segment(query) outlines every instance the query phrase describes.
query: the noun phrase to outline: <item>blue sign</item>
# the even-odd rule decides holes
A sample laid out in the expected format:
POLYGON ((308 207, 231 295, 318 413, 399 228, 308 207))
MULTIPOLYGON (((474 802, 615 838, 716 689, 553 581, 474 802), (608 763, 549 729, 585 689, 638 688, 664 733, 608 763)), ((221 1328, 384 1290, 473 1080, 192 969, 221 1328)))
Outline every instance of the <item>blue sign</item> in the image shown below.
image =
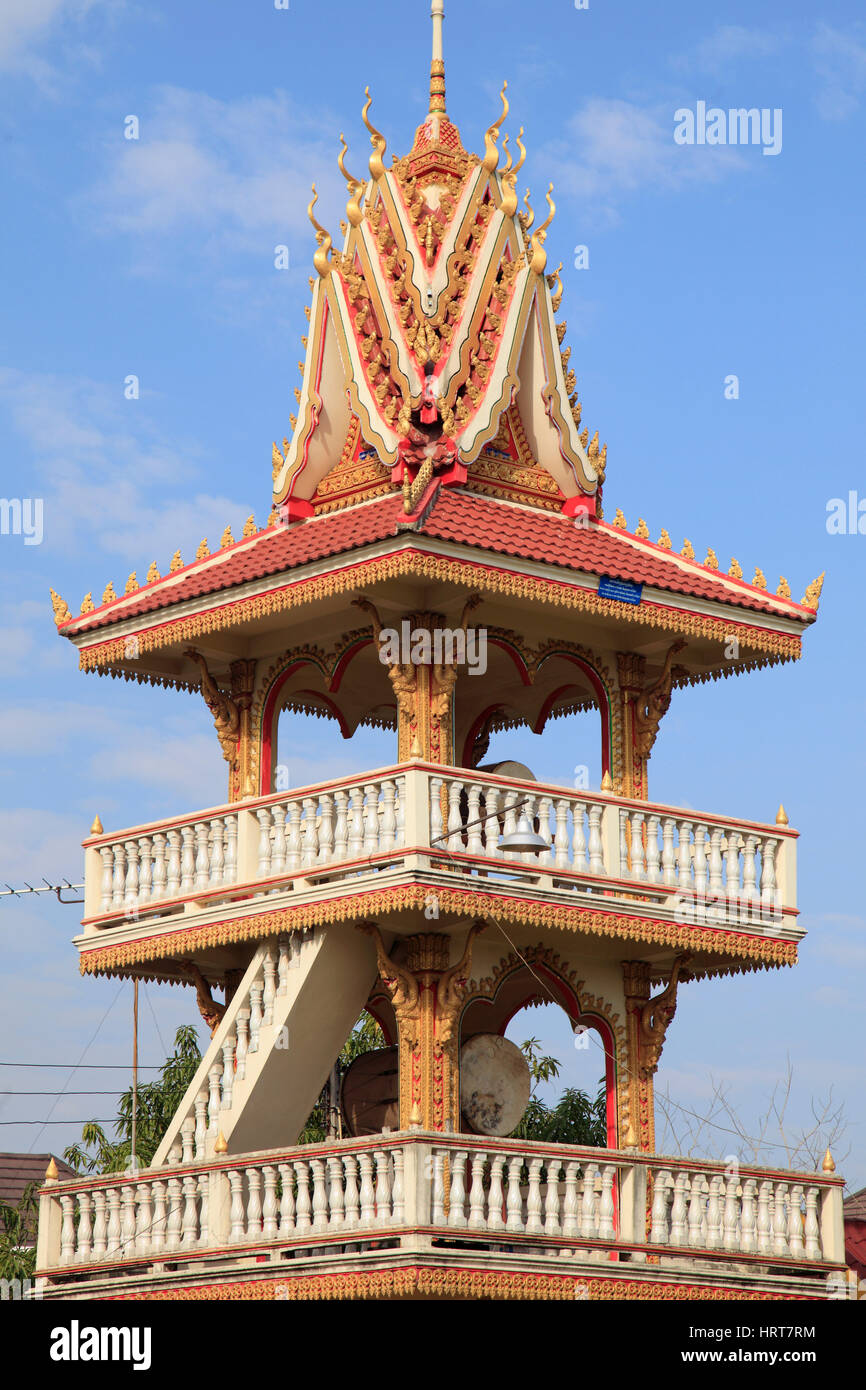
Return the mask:
POLYGON ((602 576, 599 581, 598 590, 599 596, 638 606, 641 602, 643 585, 630 580, 620 579, 607 576, 602 576))

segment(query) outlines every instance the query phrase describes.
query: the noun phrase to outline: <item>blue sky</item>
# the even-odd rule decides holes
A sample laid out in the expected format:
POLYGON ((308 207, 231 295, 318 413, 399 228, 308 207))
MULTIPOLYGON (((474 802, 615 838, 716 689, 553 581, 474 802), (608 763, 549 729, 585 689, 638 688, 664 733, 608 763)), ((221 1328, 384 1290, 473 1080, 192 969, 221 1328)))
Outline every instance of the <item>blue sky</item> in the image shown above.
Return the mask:
MULTIPOLYGON (((477 150, 507 76, 514 128, 526 126, 526 179, 537 207, 551 178, 558 208, 547 251, 566 265, 563 309, 587 425, 609 443, 605 505, 704 549, 789 580, 796 598, 826 568, 821 614, 799 664, 676 694, 650 765, 650 795, 666 802, 771 820, 781 799, 800 832, 800 900, 808 933, 798 969, 684 988, 658 1080, 680 1107, 706 1110, 714 1078, 727 1086, 748 1133, 755 1133, 771 1087, 792 1062, 791 1129, 810 1125, 811 1106, 832 1087, 848 1118, 846 1174, 855 1188, 866 1182, 862 1004, 866 971, 858 794, 863 781, 862 536, 827 534, 827 502, 857 489, 863 497, 864 147, 866 28, 859 5, 638 3, 503 2, 448 0, 445 29, 449 113, 477 150), (697 104, 783 110, 783 150, 675 145, 674 111, 697 104), (575 245, 589 247, 589 269, 573 269, 575 245), (739 399, 724 398, 728 375, 739 377, 739 399)), ((108 829, 222 801, 225 769, 202 706, 188 698, 77 674, 75 653, 55 637, 47 593, 52 584, 76 612, 82 596, 194 547, 269 509, 271 441, 287 433, 313 248, 305 207, 316 177, 322 217, 334 230, 345 200, 334 157, 345 129, 351 170, 362 170, 369 145, 359 117, 366 82, 390 150, 405 152, 425 111, 430 28, 426 0, 275 7, 267 0, 188 0, 182 5, 115 0, 5 0, 0 15, 3 312, 0 327, 0 494, 45 500, 42 544, 0 535, 0 788, 0 879, 80 878, 80 843, 97 811, 108 829), (274 269, 274 246, 289 245, 291 269, 274 269), (123 139, 126 116, 138 116, 140 140, 123 139), (140 399, 124 399, 124 378, 139 377, 140 399)), ((131 985, 79 979, 71 945, 76 908, 0 899, 0 1061, 77 1061, 95 1032, 88 1062, 125 1062, 130 1050, 131 985)), ((596 758, 591 724, 556 724, 541 750, 518 737, 494 750, 526 759, 540 775, 596 758)), ((77 1129, 5 1124, 48 1115, 52 1097, 0 1096, 0 1148, 63 1148, 77 1129)), ((177 1024, 193 1015, 191 994, 151 987, 143 1007, 143 1060, 159 1062, 177 1024)), ((566 1057, 565 1079, 593 1087, 601 1070, 542 1012, 530 1024, 566 1057)), ((287 755, 295 784, 340 766, 346 751, 326 739, 311 760, 287 755)), ((59 1090, 65 1073, 1 1069, 0 1090, 59 1090)), ((52 1118, 111 1116, 112 1097, 61 1099, 52 1118)), ((69 1087, 124 1085, 124 1074, 89 1072, 69 1087)), ((357 766, 383 761, 374 740, 351 751, 357 766)), ((704 1139, 726 1154, 731 1141, 720 1118, 704 1139)))

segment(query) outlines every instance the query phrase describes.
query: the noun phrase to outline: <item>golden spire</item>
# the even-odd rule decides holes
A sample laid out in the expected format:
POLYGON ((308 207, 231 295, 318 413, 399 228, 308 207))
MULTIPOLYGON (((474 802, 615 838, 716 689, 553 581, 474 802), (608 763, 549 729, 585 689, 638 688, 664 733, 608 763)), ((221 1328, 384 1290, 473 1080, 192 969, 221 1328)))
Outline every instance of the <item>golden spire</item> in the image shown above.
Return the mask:
POLYGON ((321 278, 326 278, 330 272, 329 256, 332 244, 332 238, 316 219, 313 210, 318 200, 318 194, 314 183, 312 189, 313 197, 308 206, 308 217, 316 232, 317 249, 314 255, 313 259, 316 270, 321 278))
POLYGON ((55 621, 58 627, 63 623, 69 620, 72 616, 67 604, 51 587, 50 592, 55 621))
POLYGON ((556 210, 556 206, 552 198, 553 184, 550 183, 546 198, 549 208, 549 215, 532 236, 530 246, 530 268, 532 272, 540 276, 546 270, 547 256, 544 247, 547 231, 553 220, 556 210))
POLYGON ((776 816, 776 824, 785 826, 789 824, 789 819, 785 810, 784 806, 780 803, 779 809, 776 816))
POLYGON ((225 1154, 228 1150, 227 1142, 223 1134, 222 1130, 220 1130, 214 1148, 215 1153, 220 1154, 225 1154))
POLYGON ((366 103, 362 110, 362 118, 371 136, 371 142, 373 149, 369 159, 369 167, 371 176, 378 181, 385 173, 383 158, 387 143, 385 137, 373 126, 368 117, 368 113, 372 103, 368 85, 365 89, 366 103))
POLYGON ((836 1166, 829 1147, 828 1145, 822 1164, 822 1170, 826 1173, 830 1174, 836 1171, 836 1166))
POLYGON ((445 73, 443 51, 444 0, 431 0, 431 15, 433 23, 433 36, 430 87, 429 116, 446 116, 445 85, 445 73))
POLYGON ((48 1182, 57 1182, 59 1175, 57 1165, 55 1159, 52 1154, 46 1170, 45 1179, 48 1182))
POLYGON ((490 125, 485 133, 485 153, 482 164, 488 174, 492 173, 497 169, 499 161, 499 151, 496 143, 498 139, 501 126, 508 114, 509 104, 506 96, 507 82, 504 80, 500 95, 503 109, 499 117, 490 125))
POLYGON ((818 610, 825 574, 823 571, 820 576, 807 587, 804 597, 802 601, 803 605, 818 610))
POLYGON ((364 218, 360 205, 360 196, 364 188, 364 183, 353 176, 345 167, 345 156, 348 146, 343 133, 340 133, 341 148, 338 158, 338 166, 345 179, 349 189, 350 197, 346 207, 346 213, 349 223, 354 227, 359 226, 364 218))
POLYGON ((104 833, 104 829, 99 815, 97 813, 90 828, 90 835, 96 835, 104 833))

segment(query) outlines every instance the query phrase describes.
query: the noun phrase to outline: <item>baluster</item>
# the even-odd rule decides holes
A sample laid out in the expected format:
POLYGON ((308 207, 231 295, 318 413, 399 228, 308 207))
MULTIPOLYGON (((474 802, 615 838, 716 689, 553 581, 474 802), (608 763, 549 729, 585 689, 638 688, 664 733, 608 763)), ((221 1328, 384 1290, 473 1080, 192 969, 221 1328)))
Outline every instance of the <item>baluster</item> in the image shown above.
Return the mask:
POLYGON ((72 1263, 75 1257, 75 1244, 76 1234, 74 1220, 74 1199, 72 1195, 65 1194, 60 1197, 62 1213, 61 1246, 60 1263, 65 1264, 72 1263))
POLYGON ((441 800, 441 791, 443 784, 442 778, 434 777, 429 780, 430 810, 430 843, 433 848, 441 849, 443 842, 443 830, 441 800))
POLYGON ((93 1240, 92 1256, 94 1260, 101 1260, 105 1258, 107 1247, 107 1227, 106 1194, 103 1190, 96 1190, 93 1195, 94 1207, 93 1240))
POLYGON ((124 906, 124 898, 126 878, 126 859, 124 846, 121 842, 112 846, 113 856, 112 903, 112 908, 120 908, 124 906))
POLYGON ((194 1160, 194 1140, 195 1120, 193 1116, 188 1116, 183 1122, 181 1126, 182 1163, 192 1163, 194 1160))
POLYGON ((139 848, 137 840, 131 840, 126 844, 127 860, 127 868, 124 899, 124 905, 127 911, 135 909, 139 901, 139 848))
POLYGON ((379 818, 379 788, 375 783, 364 784, 363 793, 363 854, 367 856, 377 853, 380 847, 379 839, 380 835, 379 818))
POLYGON ((587 1163, 584 1168, 583 1187, 581 1204, 580 1227, 580 1234, 582 1238, 587 1239, 595 1238, 597 1231, 597 1211, 595 1185, 596 1178, 598 1171, 598 1165, 594 1163, 587 1163))
POLYGON ((119 1189, 112 1187, 108 1189, 106 1198, 108 1211, 107 1248, 107 1258, 111 1259, 119 1254, 121 1246, 121 1230, 120 1211, 121 1205, 119 1189))
POLYGON ((262 1023, 264 1027, 273 1024, 276 993, 276 960, 272 945, 268 945, 265 949, 263 960, 263 987, 262 1006, 263 1012, 262 1023))
POLYGON ((230 1228, 229 1239, 230 1243, 238 1243, 243 1241, 245 1236, 244 1221, 245 1216, 243 1196, 244 1175, 240 1170, 232 1169, 227 1174, 230 1186, 231 1197, 230 1210, 230 1228))
POLYGON ((355 786, 350 789, 349 829, 348 842, 348 858, 353 859, 361 858, 364 848, 364 814, 363 791, 360 786, 355 786))
POLYGON ((77 1260, 84 1262, 90 1258, 93 1241, 92 1212, 92 1194, 86 1191, 81 1191, 78 1196, 79 1212, 79 1220, 77 1236, 77 1260))
POLYGON ((816 1186, 809 1186, 805 1192, 806 1210, 804 1227, 806 1259, 819 1260, 822 1255, 820 1239, 820 1232, 817 1208, 818 1190, 816 1186))
POLYGON ((446 1225, 445 1207, 444 1156, 439 1149, 433 1153, 432 1189, 432 1225, 440 1227, 446 1225))
POLYGON ((358 1161, 354 1155, 345 1155, 344 1160, 344 1166, 346 1177, 346 1184, 344 1196, 345 1204, 345 1225, 349 1228, 357 1227, 360 1220, 360 1196, 358 1180, 358 1161))
POLYGON ((277 1236, 277 1171, 271 1163, 265 1163, 264 1168, 260 1170, 264 1178, 264 1200, 261 1206, 261 1232, 265 1240, 275 1240, 277 1236))
POLYGON ((620 807, 619 814, 619 868, 618 877, 623 878, 628 877, 630 873, 628 846, 628 819, 627 812, 620 807))
POLYGON ((504 1200, 502 1179, 503 1167, 503 1159, 501 1155, 494 1154, 491 1160, 490 1183, 488 1195, 487 1230, 501 1230, 505 1228, 505 1223, 503 1215, 503 1204, 504 1200))
POLYGON ((395 848, 403 848, 405 844, 405 787, 406 781, 405 776, 401 775, 396 779, 397 791, 396 815, 395 848))
POLYGON ((707 1210, 707 1230, 706 1245, 708 1249, 718 1249, 722 1247, 722 1212, 721 1197, 724 1187, 724 1179, 718 1175, 714 1175, 710 1180, 707 1210))
POLYGON ((151 1201, 151 1187, 149 1183, 145 1182, 137 1185, 136 1190, 136 1205, 137 1209, 135 1247, 136 1254, 148 1254, 150 1247, 152 1222, 151 1201))
MULTIPOLYGON (((559 869, 569 869, 569 839, 568 820, 569 802, 561 797, 555 803, 554 866, 559 869)), ((586 849, 583 825, 584 803, 576 802, 572 805, 574 833, 573 858, 572 868, 578 873, 587 870, 586 849)))
POLYGON ((541 1158, 535 1157, 530 1160, 528 1166, 528 1178, 527 1211, 525 1227, 526 1232, 537 1232, 543 1229, 541 1218, 542 1204, 540 1182, 540 1175, 543 1162, 541 1158))
POLYGON ((292 800, 288 806, 288 823, 286 869, 290 874, 295 872, 301 867, 301 849, 302 845, 301 824, 301 805, 300 801, 292 800))
POLYGON ((139 875, 138 898, 141 904, 149 902, 152 897, 153 851, 153 840, 148 836, 142 836, 139 841, 139 875))
POLYGON ((499 856, 498 840, 500 832, 499 817, 499 807, 500 803, 499 788, 491 785, 484 790, 485 813, 484 830, 484 839, 486 855, 494 858, 499 856))
POLYGON ((446 844, 448 849, 453 851, 462 850, 462 819, 460 807, 460 799, 462 788, 462 782, 452 778, 448 783, 448 815, 447 828, 448 836, 446 844))
POLYGON ((274 804, 271 809, 274 829, 269 876, 278 876, 285 872, 288 847, 286 836, 286 806, 278 804, 274 804))
POLYGON ((234 884, 237 880, 237 851, 238 819, 236 814, 230 814, 225 817, 225 832, 226 840, 225 847, 224 878, 225 884, 234 884))
POLYGON ((756 1208, 755 1203, 756 1183, 754 1179, 747 1179, 742 1186, 742 1205, 740 1238, 738 1247, 741 1252, 746 1253, 754 1252, 757 1248, 756 1208))
POLYGON ((121 1196, 122 1205, 121 1212, 121 1241, 123 1258, 129 1258, 135 1253, 136 1224, 135 1197, 134 1185, 130 1183, 122 1187, 121 1196))
POLYGON ((209 1100, 208 1111, 210 1132, 217 1134, 219 1129, 220 1093, 220 1080, 222 1073, 222 1065, 221 1061, 216 1061, 208 1071, 209 1089, 209 1100))
POLYGON ((307 797, 303 799, 304 813, 301 870, 313 867, 316 863, 318 852, 317 805, 317 798, 307 797))
POLYGON ((333 859, 339 861, 347 858, 348 824, 347 812, 348 804, 348 797, 345 790, 337 790, 334 794, 334 799, 336 810, 336 817, 334 831, 333 859))
POLYGON ((449 1197, 449 1205, 448 1226, 453 1227, 466 1227, 468 1223, 464 1208, 465 1204, 465 1171, 468 1160, 468 1154, 465 1150, 452 1153, 451 1170, 451 1183, 449 1197))
POLYGON ((205 1172, 194 1175, 199 1201, 199 1245, 203 1248, 207 1248, 209 1244, 209 1174, 205 1172))
POLYGON ((261 1239, 263 1218, 262 1209, 262 1171, 257 1167, 251 1167, 246 1170, 248 1189, 247 1214, 247 1239, 255 1241, 261 1239))
POLYGON ((375 1191, 372 1179, 372 1156, 367 1150, 359 1155, 359 1162, 361 1178, 360 1189, 360 1218, 361 1224, 367 1226, 372 1225, 375 1219, 375 1191))
POLYGON ((207 822, 200 821, 194 826, 195 844, 195 867, 194 886, 197 891, 207 889, 209 882, 209 860, 208 847, 209 827, 207 822))
POLYGON ((651 1214, 651 1228, 649 1238, 649 1243, 662 1245, 668 1244, 667 1201, 667 1190, 672 1181, 672 1176, 669 1170, 662 1169, 654 1174, 651 1214))
POLYGON ((179 830, 174 829, 167 832, 167 841, 168 845, 166 875, 166 896, 171 897, 179 895, 181 880, 181 846, 182 838, 179 830))
POLYGON ((281 1192, 279 1214, 279 1233, 281 1237, 286 1238, 294 1232, 294 1170, 291 1164, 281 1162, 278 1166, 281 1182, 281 1192))
POLYGON ((221 1106, 223 1110, 231 1110, 233 1095, 234 1067, 234 1056, 236 1041, 235 1030, 231 1028, 222 1045, 223 1064, 221 1106))
POLYGON ((611 1240, 615 1238, 614 1221, 614 1203, 613 1192, 617 1169, 614 1165, 606 1165, 602 1170, 602 1189, 599 1210, 599 1238, 611 1240))
POLYGON ((256 817, 259 825, 257 877, 262 878, 267 878, 271 876, 272 853, 271 827, 272 821, 272 814, 269 807, 261 807, 256 810, 256 817))
POLYGON ((153 1221, 151 1236, 151 1245, 154 1255, 158 1254, 164 1248, 166 1241, 166 1221, 167 1217, 166 1200, 166 1185, 163 1181, 159 1180, 153 1183, 152 1187, 154 1204, 153 1221))
POLYGON ((258 979, 250 985, 250 1036, 248 1048, 249 1053, 257 1052, 259 1045, 259 1038, 263 1015, 262 1007, 263 987, 262 979, 258 979))
POLYGON ((757 1249, 759 1253, 769 1253, 771 1249, 771 1219, 770 1204, 772 1185, 770 1181, 765 1180, 759 1184, 757 1207, 757 1249))
POLYGON ((99 851, 102 863, 101 896, 101 912, 106 913, 111 909, 113 893, 113 875, 114 857, 112 847, 108 845, 102 845, 99 851))
POLYGON ((687 1237, 686 1216, 687 1212, 686 1197, 688 1178, 687 1173, 680 1172, 675 1176, 671 1212, 671 1220, 669 1244, 674 1247, 681 1247, 687 1244, 687 1237))
POLYGON ((224 875, 224 823, 222 818, 217 818, 212 822, 209 855, 210 859, 209 876, 210 885, 216 887, 223 883, 224 875))
POLYGON ((688 1243, 690 1247, 701 1247, 703 1243, 703 1225, 705 1210, 703 1189, 704 1185, 702 1176, 698 1174, 691 1174, 690 1179, 690 1198, 688 1210, 688 1243))
POLYGON ((662 881, 666 887, 677 887, 677 864, 675 852, 674 837, 676 821, 670 817, 665 817, 662 822, 662 881))
POLYGON ((469 781, 467 796, 467 853, 478 856, 482 856, 484 852, 480 807, 481 789, 477 783, 469 781))
POLYGON ((602 807, 597 804, 589 804, 588 811, 589 837, 588 842, 589 864, 589 873, 596 875, 604 875, 607 871, 604 864, 601 830, 602 807))
POLYGON ((646 852, 647 874, 647 882, 654 884, 661 882, 659 834, 660 820, 658 815, 652 814, 647 819, 647 845, 646 852))
POLYGON ((376 1214, 376 1223, 380 1225, 385 1224, 390 1220, 391 1212, 391 1177, 388 1159, 388 1155, 382 1150, 375 1150, 376 1175, 375 1192, 376 1214))
POLYGON ((538 811, 539 833, 548 843, 547 848, 540 852, 537 862, 541 865, 547 867, 554 867, 554 854, 553 835, 551 831, 551 813, 554 803, 552 798, 546 795, 540 797, 538 803, 538 811))
POLYGON ((738 1180, 736 1176, 728 1176, 725 1186, 725 1198, 723 1214, 723 1235, 722 1244, 724 1249, 728 1251, 735 1251, 740 1248, 739 1233, 739 1224, 740 1216, 738 1200, 738 1180))
POLYGON ((786 1202, 788 1187, 787 1183, 777 1183, 775 1187, 774 1200, 772 1208, 773 1248, 773 1254, 783 1256, 788 1254, 787 1233, 788 1223, 787 1219, 786 1202))
POLYGON ((334 840, 334 800, 331 793, 323 792, 320 798, 320 819, 318 836, 319 840, 319 862, 323 864, 329 863, 333 860, 334 840))
POLYGON ((561 1164, 558 1159, 548 1160, 544 1210, 544 1233, 556 1235, 560 1234, 561 1228, 559 1210, 560 1206, 559 1183, 559 1176, 561 1164))
MULTIPOLYGON (((503 836, 508 837, 516 832, 517 824, 517 817, 516 804, 519 798, 517 791, 509 789, 504 791, 504 799, 503 836)), ((510 858, 517 858, 515 851, 499 851, 510 858)))
POLYGON ((282 997, 287 993, 289 982, 289 971, 291 967, 291 947, 288 937, 282 936, 278 939, 277 948, 278 952, 277 969, 277 994, 282 997))
POLYGON ((710 895, 714 897, 720 897, 723 892, 722 862, 721 847, 723 832, 721 827, 713 826, 710 833, 709 874, 709 885, 710 895))
POLYGON ((694 858, 695 892, 701 897, 705 898, 707 894, 708 874, 708 866, 706 848, 708 833, 707 825, 697 824, 694 830, 694 858))
POLYGON ((325 1162, 320 1159, 311 1159, 310 1164, 313 1181, 312 1210, 312 1229, 317 1231, 326 1229, 328 1225, 328 1197, 325 1176, 325 1162))
POLYGON ((249 1032, 250 1012, 249 1008, 239 1009, 236 1022, 237 1034, 237 1042, 235 1058, 236 1062, 236 1079, 240 1081, 244 1079, 246 1071, 246 1060, 249 1048, 249 1032))
POLYGON ((761 859, 762 863, 761 884, 762 913, 766 914, 776 908, 777 904, 775 863, 778 841, 768 837, 762 844, 761 859))
POLYGON ((805 1248, 803 1234, 803 1224, 801 1208, 801 1200, 803 1196, 803 1186, 798 1184, 791 1187, 788 1212, 788 1244, 790 1254, 795 1258, 801 1259, 805 1257, 805 1248))
POLYGON ((523 1205, 520 1184, 520 1176, 522 1164, 522 1160, 518 1155, 509 1159, 507 1165, 508 1171, 506 1205, 506 1229, 512 1231, 523 1231, 523 1205))
POLYGON ((195 885, 195 835, 193 827, 184 825, 181 829, 181 873, 180 890, 182 895, 190 894, 193 890, 195 885))
POLYGON ((396 820, 396 807, 395 803, 396 789, 394 782, 386 779, 382 784, 383 806, 379 837, 381 851, 387 851, 393 849, 395 844, 396 820))
POLYGON ((198 1211, 197 1206, 198 1188, 195 1176, 188 1174, 182 1180, 184 1199, 182 1230, 182 1246, 194 1246, 198 1241, 198 1211))
POLYGON ((171 1178, 168 1182, 168 1197, 169 1209, 165 1247, 167 1251, 174 1251, 180 1248, 182 1219, 182 1194, 181 1183, 178 1178, 171 1178))
POLYGON ((631 877, 641 881, 645 879, 645 869, 642 830, 644 819, 644 813, 632 810, 629 815, 631 835, 631 877))
POLYGON ((677 880, 681 893, 686 893, 693 889, 692 876, 692 858, 691 831, 690 822, 680 819, 677 823, 678 836, 677 857, 677 880))
POLYGON ((404 1167, 404 1152, 402 1146, 393 1150, 392 1216, 392 1220, 395 1225, 402 1224, 405 1218, 404 1167))
POLYGON ((565 1166, 565 1190, 563 1204, 562 1235, 567 1236, 577 1235, 579 1231, 578 1182, 577 1176, 579 1167, 577 1161, 570 1161, 565 1166))
POLYGON ((330 1212, 330 1227, 342 1227, 345 1219, 344 1204, 344 1196, 342 1182, 342 1162, 340 1157, 331 1156, 327 1160, 329 1180, 328 1201, 328 1208, 330 1212))
POLYGON ((740 893, 740 867, 739 854, 741 837, 737 832, 729 828, 727 832, 725 855, 725 865, 726 893, 729 901, 738 901, 740 893))
POLYGON ((475 1229, 486 1229, 485 1208, 485 1196, 483 1182, 483 1175, 484 1165, 487 1160, 487 1153, 476 1152, 473 1156, 471 1170, 471 1182, 469 1196, 469 1210, 468 1227, 475 1229))

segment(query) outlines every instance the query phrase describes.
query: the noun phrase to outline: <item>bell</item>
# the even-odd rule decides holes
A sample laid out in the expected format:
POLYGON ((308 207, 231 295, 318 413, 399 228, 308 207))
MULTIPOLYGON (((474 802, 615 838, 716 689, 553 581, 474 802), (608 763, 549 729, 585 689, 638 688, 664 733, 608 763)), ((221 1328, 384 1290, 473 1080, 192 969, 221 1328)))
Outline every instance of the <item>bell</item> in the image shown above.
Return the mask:
POLYGON ((508 835, 500 835, 497 846, 501 850, 522 853, 536 853, 549 849, 550 845, 543 837, 534 831, 525 810, 521 812, 516 830, 508 835))

